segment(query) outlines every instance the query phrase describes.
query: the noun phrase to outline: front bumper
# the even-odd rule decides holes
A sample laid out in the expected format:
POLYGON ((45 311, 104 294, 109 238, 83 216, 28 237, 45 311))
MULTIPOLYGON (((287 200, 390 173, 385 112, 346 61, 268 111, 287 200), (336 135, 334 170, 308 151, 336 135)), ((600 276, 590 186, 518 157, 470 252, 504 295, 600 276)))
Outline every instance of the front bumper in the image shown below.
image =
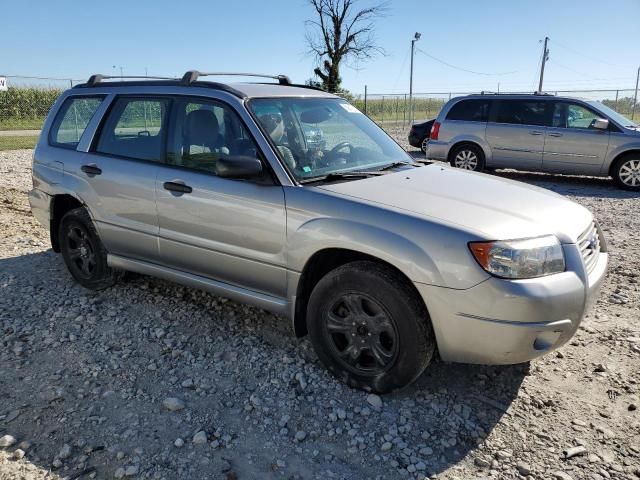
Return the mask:
POLYGON ((468 290, 457 290, 420 284, 416 285, 426 304, 430 314, 441 358, 446 361, 483 364, 511 364, 525 362, 545 354, 563 345, 574 335, 587 311, 595 301, 606 273, 608 258, 607 252, 600 252, 597 263, 589 275, 585 272, 580 255, 575 245, 564 245, 567 268, 563 273, 535 279, 513 281, 492 277, 468 290))
POLYGON ((50 227, 50 216, 51 196, 40 190, 35 188, 30 190, 28 196, 31 209, 33 215, 39 222, 42 226, 48 230, 50 227))

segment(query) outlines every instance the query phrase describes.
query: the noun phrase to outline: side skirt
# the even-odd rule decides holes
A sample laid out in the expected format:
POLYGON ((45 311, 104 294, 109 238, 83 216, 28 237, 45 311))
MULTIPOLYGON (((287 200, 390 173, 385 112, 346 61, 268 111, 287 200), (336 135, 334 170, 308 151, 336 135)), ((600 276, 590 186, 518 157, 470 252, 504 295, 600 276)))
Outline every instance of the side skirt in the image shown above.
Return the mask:
POLYGON ((246 289, 219 281, 154 264, 111 254, 108 254, 107 262, 110 267, 160 278, 187 286, 201 289, 241 303, 249 304, 269 311, 276 314, 289 317, 291 309, 287 300, 246 289))

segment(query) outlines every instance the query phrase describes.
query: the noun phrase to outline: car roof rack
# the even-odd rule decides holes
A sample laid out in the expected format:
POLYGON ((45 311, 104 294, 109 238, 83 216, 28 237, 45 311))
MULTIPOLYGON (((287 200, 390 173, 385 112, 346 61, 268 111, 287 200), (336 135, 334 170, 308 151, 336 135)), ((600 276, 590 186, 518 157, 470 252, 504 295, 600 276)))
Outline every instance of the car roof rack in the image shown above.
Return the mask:
POLYGON ((268 78, 277 80, 280 85, 284 85, 291 86, 292 84, 288 76, 284 75, 270 75, 251 73, 220 72, 200 72, 196 70, 190 70, 184 74, 180 83, 183 85, 187 86, 197 81, 199 77, 208 76, 240 76, 253 77, 268 78))
POLYGON ((525 92, 502 92, 486 91, 482 91, 478 94, 483 95, 502 95, 509 96, 507 95, 518 96, 534 95, 541 96, 555 96, 555 93, 535 91, 531 93, 525 92))
POLYGON ((98 74, 95 74, 90 76, 90 77, 84 86, 92 87, 100 83, 104 80, 113 79, 134 79, 138 80, 142 79, 157 80, 176 80, 175 77, 149 76, 114 76, 98 74))

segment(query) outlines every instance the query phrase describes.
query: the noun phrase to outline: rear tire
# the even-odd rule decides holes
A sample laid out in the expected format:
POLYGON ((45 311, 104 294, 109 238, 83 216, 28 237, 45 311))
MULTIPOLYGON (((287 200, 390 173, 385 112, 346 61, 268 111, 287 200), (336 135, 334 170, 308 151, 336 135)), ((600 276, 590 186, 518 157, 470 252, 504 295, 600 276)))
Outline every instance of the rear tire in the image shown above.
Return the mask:
POLYGON ((611 168, 611 175, 618 187, 632 191, 640 191, 640 154, 632 154, 624 155, 615 161, 611 168))
POLYGON ((101 290, 114 285, 121 276, 121 272, 110 268, 107 264, 107 252, 100 239, 88 213, 85 208, 76 208, 66 213, 61 219, 58 232, 59 245, 65 263, 74 280, 84 287, 91 290, 101 290))
POLYGON ((307 310, 307 326, 313 346, 322 363, 339 379, 354 388, 381 393, 385 393, 407 386, 420 376, 430 362, 435 349, 435 342, 428 313, 409 282, 390 268, 370 261, 357 261, 339 267, 325 275, 318 283, 311 294, 307 310))
POLYGON ((485 166, 485 161, 483 152, 478 146, 471 144, 462 144, 462 145, 455 147, 451 152, 449 156, 451 166, 467 170, 479 172, 483 171, 485 166))
POLYGON ((429 136, 427 136, 421 140, 420 145, 421 145, 420 148, 422 152, 426 155, 427 151, 428 144, 429 140, 429 136))

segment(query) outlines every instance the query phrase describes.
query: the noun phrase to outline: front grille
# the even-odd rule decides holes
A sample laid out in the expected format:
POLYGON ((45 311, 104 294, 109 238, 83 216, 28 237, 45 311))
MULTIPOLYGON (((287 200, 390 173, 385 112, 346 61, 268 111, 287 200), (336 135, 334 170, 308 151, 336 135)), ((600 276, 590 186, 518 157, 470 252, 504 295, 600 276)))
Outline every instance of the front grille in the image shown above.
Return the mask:
POLYGON ((598 257, 601 249, 600 238, 596 224, 592 222, 588 229, 578 238, 578 247, 580 251, 586 271, 590 274, 597 263, 598 257))

